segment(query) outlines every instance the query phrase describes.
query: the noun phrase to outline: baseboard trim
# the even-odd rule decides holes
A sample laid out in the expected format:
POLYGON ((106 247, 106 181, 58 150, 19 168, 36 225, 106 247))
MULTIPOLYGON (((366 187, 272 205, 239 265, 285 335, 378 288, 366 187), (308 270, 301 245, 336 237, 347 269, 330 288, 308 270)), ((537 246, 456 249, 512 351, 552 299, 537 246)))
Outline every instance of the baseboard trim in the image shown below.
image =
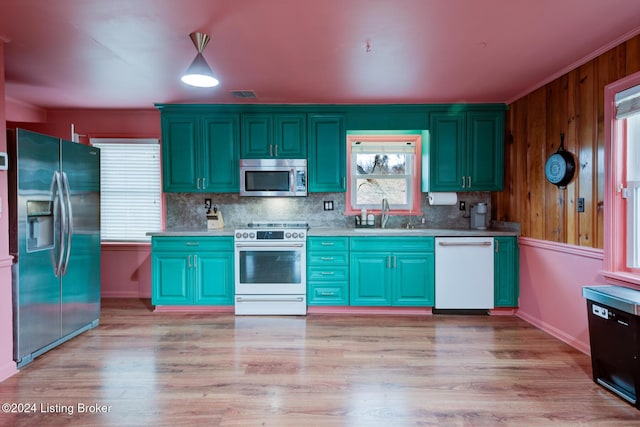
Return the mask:
POLYGON ((380 307, 368 306, 364 307, 348 306, 308 306, 307 311, 308 314, 348 314, 385 315, 432 315, 432 307, 380 307))
POLYGON ((234 306, 177 306, 168 306, 155 306, 153 311, 159 313, 183 312, 198 313, 234 313, 234 306))
POLYGON ((570 346, 590 356, 590 345, 577 340, 573 337, 543 321, 520 310, 515 315, 520 318, 541 330, 549 334, 570 346))

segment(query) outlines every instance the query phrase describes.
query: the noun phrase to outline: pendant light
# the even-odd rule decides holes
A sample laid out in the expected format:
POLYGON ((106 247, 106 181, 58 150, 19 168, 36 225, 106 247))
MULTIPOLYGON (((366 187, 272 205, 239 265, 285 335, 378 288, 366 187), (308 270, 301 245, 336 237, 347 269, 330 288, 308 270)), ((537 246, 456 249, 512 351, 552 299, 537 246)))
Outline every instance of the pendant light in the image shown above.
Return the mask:
POLYGON ((202 52, 206 46, 209 40, 209 35, 199 32, 195 32, 190 34, 191 39, 198 52, 195 58, 181 78, 184 83, 191 86, 200 87, 213 87, 218 85, 219 81, 215 78, 211 69, 204 58, 202 52))

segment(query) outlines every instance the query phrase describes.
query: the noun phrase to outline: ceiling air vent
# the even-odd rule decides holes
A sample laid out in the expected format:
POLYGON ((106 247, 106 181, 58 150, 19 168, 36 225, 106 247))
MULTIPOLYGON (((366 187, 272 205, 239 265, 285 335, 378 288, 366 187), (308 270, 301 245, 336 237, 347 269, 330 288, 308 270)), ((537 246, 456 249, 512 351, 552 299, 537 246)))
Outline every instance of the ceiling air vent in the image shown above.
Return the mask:
POLYGON ((231 93, 234 97, 239 98, 256 98, 256 93, 251 90, 235 90, 231 91, 231 93))

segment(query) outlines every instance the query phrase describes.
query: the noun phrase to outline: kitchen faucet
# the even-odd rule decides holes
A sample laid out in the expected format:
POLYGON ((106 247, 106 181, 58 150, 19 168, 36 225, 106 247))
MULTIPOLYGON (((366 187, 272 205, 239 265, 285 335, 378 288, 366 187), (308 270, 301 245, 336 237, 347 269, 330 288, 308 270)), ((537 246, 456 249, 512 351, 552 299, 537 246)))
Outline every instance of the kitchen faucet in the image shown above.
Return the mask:
POLYGON ((381 228, 385 228, 389 218, 389 214, 390 210, 389 204, 387 198, 383 198, 382 200, 381 217, 381 228))

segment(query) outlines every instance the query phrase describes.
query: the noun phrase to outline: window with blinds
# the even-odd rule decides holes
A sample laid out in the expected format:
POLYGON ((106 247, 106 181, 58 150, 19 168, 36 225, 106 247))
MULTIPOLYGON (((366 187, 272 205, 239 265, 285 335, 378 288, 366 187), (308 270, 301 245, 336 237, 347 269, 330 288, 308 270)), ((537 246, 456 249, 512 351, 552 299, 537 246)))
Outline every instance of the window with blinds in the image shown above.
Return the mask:
POLYGON ((161 191, 160 168, 160 146, 157 139, 123 139, 91 138, 90 143, 101 149, 101 240, 115 242, 145 242, 151 239, 145 234, 150 231, 159 231, 161 227, 161 191))

